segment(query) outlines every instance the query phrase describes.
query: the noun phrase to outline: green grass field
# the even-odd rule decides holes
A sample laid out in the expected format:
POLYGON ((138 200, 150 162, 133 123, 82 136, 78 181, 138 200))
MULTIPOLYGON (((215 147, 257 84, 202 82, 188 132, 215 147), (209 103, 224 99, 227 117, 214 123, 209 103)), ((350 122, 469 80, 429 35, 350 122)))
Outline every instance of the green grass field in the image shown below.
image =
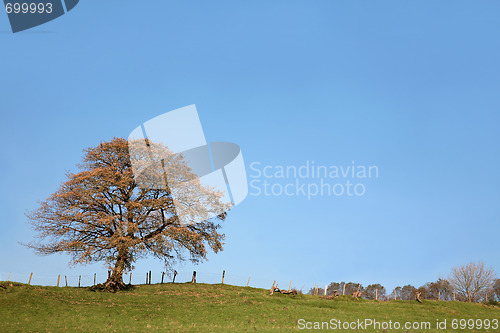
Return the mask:
MULTIPOLYGON (((426 301, 422 304, 412 301, 397 301, 383 302, 363 300, 358 301, 346 296, 333 300, 322 299, 317 296, 299 295, 294 297, 278 294, 269 297, 269 290, 225 285, 189 284, 140 285, 131 290, 114 294, 91 291, 85 288, 28 286, 20 284, 3 283, 8 289, 0 289, 0 332, 146 332, 191 331, 208 332, 298 330, 301 319, 310 322, 327 322, 333 319, 352 321, 374 319, 380 322, 399 322, 402 326, 406 322, 430 322, 432 328, 388 330, 406 332, 500 332, 500 329, 452 329, 452 319, 500 320, 500 307, 454 302, 426 301), (436 319, 447 320, 447 330, 436 330, 436 319)), ((359 328, 359 332, 384 332, 383 328, 370 327, 359 328)), ((357 330, 347 329, 342 332, 352 332, 357 330)))

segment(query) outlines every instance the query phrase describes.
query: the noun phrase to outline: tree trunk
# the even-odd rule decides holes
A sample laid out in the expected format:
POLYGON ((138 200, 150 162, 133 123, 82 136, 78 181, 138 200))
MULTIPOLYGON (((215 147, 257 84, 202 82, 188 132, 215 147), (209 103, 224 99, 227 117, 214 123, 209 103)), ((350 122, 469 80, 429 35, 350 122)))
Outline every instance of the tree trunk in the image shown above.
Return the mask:
POLYGON ((125 289, 126 287, 123 281, 123 273, 125 266, 127 258, 127 253, 126 249, 120 249, 116 262, 111 275, 108 278, 104 285, 104 288, 109 291, 113 292, 125 289))

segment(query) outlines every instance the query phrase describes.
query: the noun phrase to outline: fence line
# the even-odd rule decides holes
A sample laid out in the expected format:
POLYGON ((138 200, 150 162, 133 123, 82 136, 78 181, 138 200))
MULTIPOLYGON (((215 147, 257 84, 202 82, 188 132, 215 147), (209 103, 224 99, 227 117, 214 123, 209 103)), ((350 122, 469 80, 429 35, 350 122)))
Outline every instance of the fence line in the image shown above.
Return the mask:
MULTIPOLYGON (((169 283, 182 283, 191 282, 195 279, 196 283, 217 284, 224 284, 245 287, 256 287, 266 289, 273 283, 272 279, 264 278, 257 278, 252 275, 247 275, 233 274, 229 271, 223 270, 220 272, 195 271, 188 270, 170 272, 149 270, 144 272, 136 270, 123 275, 123 282, 135 285, 169 283)), ((38 274, 35 272, 27 272, 23 273, 15 272, 0 272, 0 281, 18 282, 30 285, 52 286, 63 287, 86 287, 105 282, 111 272, 107 272, 84 274, 72 274, 70 275, 58 273, 50 274, 38 274), (61 277, 64 277, 64 281, 61 281, 61 277)), ((289 281, 288 288, 289 290, 293 288, 308 294, 309 290, 305 290, 303 286, 299 288, 294 287, 291 280, 275 281, 273 282, 284 287, 289 281)), ((313 290, 315 295, 323 296, 327 294, 326 292, 328 285, 319 293, 320 285, 315 283, 313 290)), ((384 297, 384 299, 400 299, 401 295, 397 294, 394 292, 384 297)), ((339 292, 340 296, 345 294, 345 283, 339 292)), ((377 289, 375 292, 375 299, 381 299, 377 289)), ((495 296, 485 294, 484 299, 493 298, 495 296)), ((456 300, 456 295, 454 291, 451 299, 456 300)), ((440 292, 437 299, 442 299, 440 292)))
MULTIPOLYGON (((64 272, 49 274, 39 274, 36 272, 23 273, 15 272, 0 272, 0 281, 18 282, 26 284, 46 286, 71 287, 87 287, 106 282, 110 272, 93 273, 89 274, 64 274, 64 272)), ((272 282, 271 279, 257 277, 248 275, 234 274, 226 270, 221 270, 221 272, 196 271, 196 277, 195 279, 197 283, 217 284, 223 283, 223 284, 247 287, 256 287, 268 289, 272 282)), ((184 270, 171 272, 149 270, 142 272, 134 270, 123 275, 123 279, 124 283, 130 283, 134 285, 149 284, 170 283, 184 283, 193 281, 193 271, 184 270)), ((284 286, 286 282, 290 282, 289 288, 293 287, 290 280, 282 281, 284 286)))

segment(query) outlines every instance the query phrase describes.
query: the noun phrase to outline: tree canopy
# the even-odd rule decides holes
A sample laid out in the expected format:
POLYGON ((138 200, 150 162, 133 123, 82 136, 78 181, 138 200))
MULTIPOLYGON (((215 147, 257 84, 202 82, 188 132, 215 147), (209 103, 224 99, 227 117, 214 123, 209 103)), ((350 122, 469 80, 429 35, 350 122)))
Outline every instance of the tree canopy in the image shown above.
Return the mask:
POLYGON ((117 290, 125 287, 122 278, 123 273, 133 268, 132 264, 139 258, 150 255, 163 259, 167 268, 179 260, 186 260, 186 253, 193 262, 206 261, 209 248, 216 253, 223 249, 224 234, 219 232, 221 222, 225 220, 228 206, 221 201, 222 193, 203 186, 184 161, 182 155, 170 153, 168 147, 148 141, 145 150, 139 153, 144 162, 144 168, 139 185, 131 167, 128 142, 120 137, 108 142, 104 142, 95 147, 84 150, 85 155, 77 173, 67 173, 67 179, 54 194, 40 204, 39 208, 27 214, 31 224, 37 232, 38 241, 27 244, 39 254, 46 255, 61 252, 69 253, 72 257, 72 264, 84 264, 97 261, 105 261, 113 271, 105 284, 106 289, 117 290), (180 223, 175 204, 185 204, 194 223, 180 223), (169 182, 178 182, 176 189, 183 193, 172 193, 166 181, 167 172, 169 182), (149 182, 152 186, 143 186, 149 182), (156 186, 163 182, 164 186, 156 186))

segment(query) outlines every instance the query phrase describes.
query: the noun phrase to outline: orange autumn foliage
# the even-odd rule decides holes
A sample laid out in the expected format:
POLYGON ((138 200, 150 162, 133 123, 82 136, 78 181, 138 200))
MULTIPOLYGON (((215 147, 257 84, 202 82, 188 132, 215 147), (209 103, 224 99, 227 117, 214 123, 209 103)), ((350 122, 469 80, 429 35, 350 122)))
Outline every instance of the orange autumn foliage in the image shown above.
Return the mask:
MULTIPOLYGON (((130 160, 128 142, 122 138, 115 138, 96 147, 86 149, 79 173, 67 173, 67 179, 54 194, 40 204, 39 208, 27 214, 31 224, 37 232, 38 241, 26 244, 40 254, 45 255, 62 252, 69 253, 72 257, 72 264, 83 264, 99 261, 105 261, 113 271, 105 286, 112 291, 125 287, 122 278, 123 273, 133 268, 133 263, 139 258, 150 255, 163 259, 167 267, 180 260, 185 260, 186 253, 193 262, 206 261, 209 248, 216 253, 222 250, 224 235, 218 231, 226 217, 226 213, 221 213, 212 218, 187 224, 181 224, 175 208, 173 195, 168 186, 140 186, 134 177, 130 160)), ((152 184, 157 184, 164 180, 164 173, 169 171, 169 180, 185 184, 183 191, 183 204, 195 207, 191 212, 194 221, 198 221, 205 216, 214 216, 213 212, 226 211, 231 207, 221 201, 222 194, 212 189, 204 187, 183 160, 181 155, 171 153, 168 148, 159 144, 147 143, 154 153, 144 152, 144 164, 155 162, 147 159, 161 159, 164 170, 148 169, 147 175, 152 184)))

